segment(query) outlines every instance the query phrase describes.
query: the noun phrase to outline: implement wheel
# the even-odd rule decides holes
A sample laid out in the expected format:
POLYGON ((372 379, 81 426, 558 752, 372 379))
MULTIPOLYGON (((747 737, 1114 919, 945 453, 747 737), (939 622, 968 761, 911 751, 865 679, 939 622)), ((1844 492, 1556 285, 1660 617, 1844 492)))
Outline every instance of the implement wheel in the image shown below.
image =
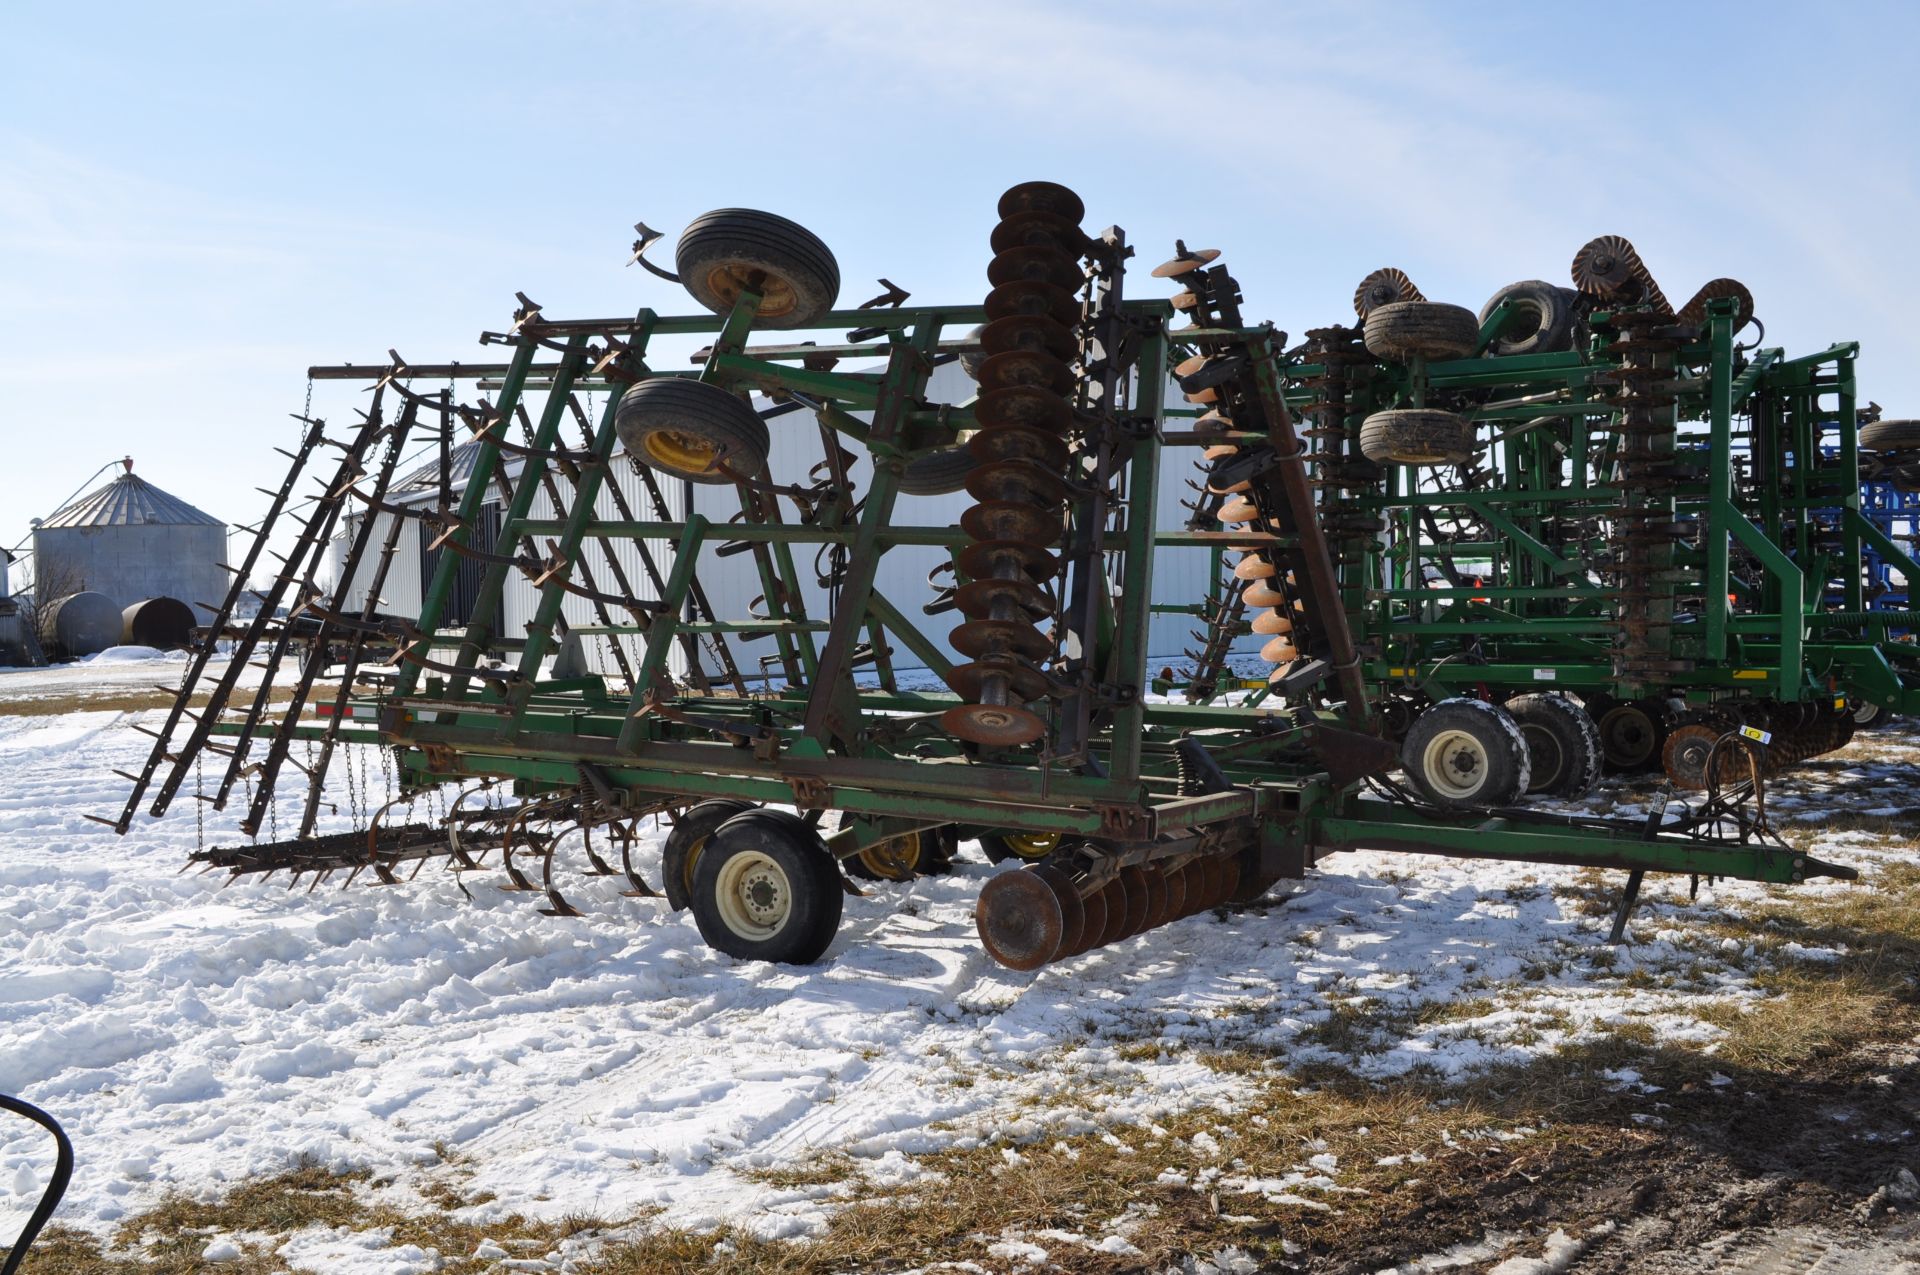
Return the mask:
POLYGON ((1902 452, 1920 450, 1920 420, 1880 420, 1861 426, 1857 436, 1857 446, 1863 450, 1885 452, 1902 452))
POLYGON ((735 482, 735 475, 753 477, 765 472, 771 443, 766 424, 746 402, 717 386, 684 379, 661 377, 642 380, 625 391, 616 410, 616 431, 625 449, 647 467, 698 483, 721 484, 735 482))
POLYGON ((1509 805, 1527 790, 1530 766, 1527 745, 1519 727, 1503 709, 1476 699, 1461 697, 1442 701, 1423 712, 1409 730, 1400 752, 1403 767, 1423 795, 1440 806, 1459 809, 1509 805))
POLYGON ((1417 356, 1435 360, 1470 357, 1478 346, 1479 324, 1473 312, 1456 305, 1424 301, 1402 301, 1382 305, 1369 311, 1364 322, 1363 336, 1367 350, 1379 358, 1403 362, 1417 356))
POLYGON ((1383 411, 1368 416, 1363 423, 1359 437, 1361 450, 1368 459, 1380 463, 1395 463, 1412 466, 1465 463, 1472 458, 1473 426, 1463 418, 1452 413, 1432 409, 1414 408, 1383 411))
POLYGON ((962 491, 978 461, 965 444, 928 452, 908 462, 900 478, 898 489, 901 494, 917 496, 936 496, 962 491))
POLYGON ((1542 693, 1517 696, 1503 705, 1518 726, 1528 746, 1530 776, 1527 791, 1565 798, 1581 798, 1591 793, 1601 777, 1604 757, 1598 728, 1585 709, 1563 695, 1542 693))
POLYGON ((983 852, 990 863, 998 864, 1012 858, 1024 862, 1033 862, 1043 859, 1057 848, 1062 840, 1059 834, 1010 832, 996 833, 981 832, 978 838, 983 852))
POLYGON ((1659 763, 1665 735, 1660 719, 1644 702, 1616 703, 1606 709, 1597 722, 1606 765, 1615 772, 1631 773, 1648 769, 1659 763))
POLYGON ((840 287, 839 269, 833 255, 819 238, 792 221, 755 209, 729 208, 711 211, 695 219, 682 234, 676 249, 676 272, 697 303, 719 315, 730 313, 743 291, 757 291, 762 297, 755 324, 782 329, 808 326, 832 309, 840 287))
POLYGON ((955 829, 950 825, 917 830, 871 844, 841 862, 851 876, 867 880, 908 881, 918 876, 944 873, 950 869, 956 844, 955 829))
POLYGON ((1507 285, 1494 294, 1482 308, 1477 321, 1482 324, 1502 302, 1510 303, 1509 316, 1486 350, 1489 355, 1507 356, 1557 352, 1571 349, 1576 292, 1538 280, 1528 280, 1507 285))
POLYGON ((841 919, 843 895, 839 871, 816 831, 799 818, 786 812, 758 809, 736 815, 714 832, 697 858, 691 907, 701 935, 711 947, 736 958, 805 965, 818 959, 829 947, 841 919))
POLYGON ((691 898, 698 861, 706 842, 721 825, 736 816, 754 808, 749 803, 726 799, 715 799, 696 804, 681 815, 667 836, 663 849, 662 864, 665 894, 670 907, 676 911, 686 908, 691 898))
POLYGON ((1856 728, 1868 730, 1877 729, 1886 725, 1894 719, 1895 715, 1883 705, 1863 701, 1852 706, 1851 713, 1856 728))

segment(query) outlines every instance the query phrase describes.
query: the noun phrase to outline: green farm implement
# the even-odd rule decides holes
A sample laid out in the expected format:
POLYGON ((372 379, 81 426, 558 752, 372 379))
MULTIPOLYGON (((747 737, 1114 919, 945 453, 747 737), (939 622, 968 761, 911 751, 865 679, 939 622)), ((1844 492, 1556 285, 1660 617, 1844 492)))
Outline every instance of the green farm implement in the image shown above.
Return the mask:
MULTIPOLYGON (((428 861, 493 870, 568 916, 567 872, 624 876, 629 893, 691 907, 707 942, 735 956, 805 963, 828 949, 853 882, 935 868, 965 838, 1015 862, 983 888, 977 926, 996 960, 1026 970, 1265 890, 1337 850, 1372 848, 1691 874, 1786 882, 1851 872, 1789 849, 1765 829, 1762 773, 1734 738, 1716 736, 1703 797, 1632 822, 1570 817, 1498 804, 1456 811, 1391 782, 1407 688, 1454 700, 1492 667, 1434 654, 1484 634, 1513 668, 1551 653, 1568 687, 1666 687, 1682 650, 1761 672, 1783 703, 1806 699, 1805 664, 1872 645, 1825 624, 1806 643, 1732 605, 1709 608, 1697 640, 1656 624, 1688 589, 1661 581, 1642 645, 1610 658, 1611 608, 1576 556, 1610 503, 1634 499, 1633 527, 1666 525, 1644 509, 1693 499, 1547 475, 1555 431, 1517 431, 1499 447, 1508 485, 1438 492, 1418 469, 1371 460, 1370 422, 1398 412, 1394 446, 1465 450, 1433 422, 1464 394, 1489 423, 1548 415, 1579 430, 1583 449, 1643 326, 1616 306, 1603 351, 1446 359, 1422 354, 1419 322, 1399 332, 1400 363, 1382 363, 1353 329, 1318 330, 1303 349, 1239 314, 1240 289, 1212 250, 1187 251, 1151 272, 1176 296, 1142 296, 1121 229, 1088 233, 1074 193, 1035 181, 1001 198, 984 302, 917 307, 895 286, 859 309, 837 309, 838 264, 818 238, 782 218, 739 208, 703 215, 679 239, 672 272, 647 258, 659 236, 643 227, 634 259, 690 292, 702 313, 559 319, 524 297, 491 362, 315 367, 312 378, 366 382, 367 410, 345 431, 310 418, 234 584, 115 826, 165 812, 195 775, 195 798, 237 814, 247 840, 196 854, 210 869, 397 879, 428 861), (1187 703, 1152 695, 1148 632, 1170 605, 1206 622, 1187 703), (397 798, 358 810, 347 831, 320 829, 329 764, 391 767, 397 798), (1442 506, 1458 532, 1446 552, 1495 561, 1488 580, 1431 587, 1420 530, 1442 506), (1170 450, 1202 458, 1207 487, 1188 526, 1160 526, 1155 513, 1170 450), (1156 558, 1196 550, 1215 567, 1204 596, 1155 604, 1156 558), (1231 637, 1249 625, 1266 635, 1275 674, 1250 693, 1224 671, 1231 637), (923 596, 880 588, 890 558, 918 553, 938 560, 923 596), (635 862, 641 822, 672 822, 655 881, 635 862), (934 370, 958 356, 975 377, 960 394, 931 393, 934 370), (957 518, 915 519, 926 493, 965 491, 957 518), (674 342, 700 346, 689 371, 665 368, 674 342), (718 582, 729 571, 759 591, 744 607, 718 582), (291 789, 298 827, 280 830, 276 792, 291 789), (420 605, 398 604, 413 571, 420 605)), ((1734 361, 1738 306, 1711 300, 1681 398, 1704 402, 1721 439, 1741 404, 1780 404, 1782 430, 1805 429, 1817 371, 1851 359, 1734 361)), ((1747 550, 1704 555, 1708 593, 1807 602, 1801 574, 1778 548, 1791 502, 1747 550)), ((1434 747, 1515 729, 1495 706, 1472 699, 1434 747)), ((1704 499, 1734 502, 1732 476, 1719 473, 1704 499)))
MULTIPOLYGON (((1318 328, 1287 356, 1280 395, 1306 420, 1321 519, 1335 545, 1339 594, 1367 688, 1415 783, 1431 801, 1462 807, 1515 800, 1522 791, 1584 796, 1602 770, 1662 769, 1678 788, 1704 790, 1709 755, 1729 732, 1745 742, 1717 754, 1728 775, 1752 762, 1769 775, 1847 743, 1859 717, 1920 710, 1920 647, 1890 638, 1909 624, 1904 608, 1870 608, 1862 565, 1869 558, 1915 580, 1913 549, 1860 510, 1862 474, 1904 473, 1920 450, 1920 425, 1856 409, 1855 344, 1796 358, 1740 337, 1758 326, 1746 287, 1716 278, 1676 308, 1623 238, 1589 242, 1574 258, 1571 289, 1531 280, 1501 289, 1480 313, 1427 300, 1403 271, 1380 270, 1363 281, 1354 300, 1361 325, 1318 328), (1503 704, 1508 723, 1489 720, 1487 704, 1503 704)), ((1269 611, 1251 621, 1253 632, 1276 634, 1264 654, 1290 670, 1289 614, 1269 611)), ((1216 696, 1226 644, 1217 642, 1189 675, 1193 701, 1216 696)), ((1270 511, 1239 499, 1209 512, 1228 525, 1257 526, 1270 511)), ((1217 449, 1229 466, 1237 439, 1221 433, 1217 449)), ((1259 605, 1279 601, 1256 582, 1259 605)))

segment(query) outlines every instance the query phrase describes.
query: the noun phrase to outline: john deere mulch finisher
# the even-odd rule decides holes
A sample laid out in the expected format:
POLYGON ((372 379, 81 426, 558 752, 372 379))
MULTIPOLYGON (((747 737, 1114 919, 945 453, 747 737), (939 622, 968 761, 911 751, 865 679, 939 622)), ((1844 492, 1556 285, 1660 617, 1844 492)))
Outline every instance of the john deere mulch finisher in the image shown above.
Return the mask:
MULTIPOLYGON (((1214 251, 1179 250, 1144 290, 1119 227, 1089 233, 1073 192, 1034 181, 1000 198, 983 303, 912 307, 896 288, 862 308, 837 311, 838 265, 821 240, 786 219, 742 208, 706 213, 682 233, 671 272, 647 259, 658 236, 642 227, 637 260, 687 289, 700 313, 554 318, 523 297, 496 363, 313 368, 313 377, 367 381, 369 408, 344 431, 305 415, 289 469, 114 827, 166 812, 182 792, 237 815, 244 840, 195 853, 212 870, 395 880, 429 862, 492 872, 568 916, 567 873, 624 874, 629 893, 690 906, 708 943, 740 957, 807 963, 827 950, 852 880, 926 868, 964 837, 1015 853, 978 900, 978 932, 995 960, 1025 970, 1262 892, 1336 850, 1375 848, 1721 876, 1780 882, 1853 874, 1786 847, 1765 828, 1762 769, 1731 733, 1717 739, 1703 795, 1627 823, 1505 807, 1458 811, 1400 788, 1381 687, 1409 612, 1415 558, 1382 556, 1378 528, 1429 507, 1409 489, 1331 500, 1327 449, 1355 403, 1412 387, 1399 438, 1428 436, 1421 397, 1472 385, 1481 365, 1413 359, 1355 390, 1356 339, 1321 331, 1313 358, 1289 355, 1285 334, 1242 318, 1240 289, 1214 251), (1221 584, 1189 605, 1229 636, 1251 614, 1277 664, 1253 704, 1216 684, 1208 703, 1153 698, 1147 648, 1157 553, 1196 546, 1217 550, 1221 584), (1209 494, 1194 527, 1154 525, 1164 450, 1176 446, 1204 461, 1209 494), (340 761, 391 775, 393 799, 354 810, 349 831, 321 831, 326 773, 340 761), (918 599, 882 596, 874 582, 886 554, 930 545, 949 557, 953 584, 918 599), (435 553, 418 616, 387 611, 382 592, 403 541, 424 526, 435 553), (621 638, 611 673, 556 665, 569 598, 596 618, 574 630, 621 638), (763 592, 757 614, 720 614, 702 569, 734 555, 751 561, 763 592), (973 501, 955 525, 913 525, 898 495, 946 486, 973 501), (435 499, 398 498, 402 456, 424 443, 439 455, 435 499), (973 364, 978 393, 943 403, 926 390, 936 360, 957 353, 973 364), (774 467, 771 428, 819 439, 817 465, 774 467), (538 596, 524 631, 506 633, 499 589, 515 576, 538 596), (672 822, 656 882, 635 863, 639 823, 672 822), (658 368, 653 344, 690 333, 705 344, 690 372, 658 368), (712 518, 670 498, 682 480, 726 496, 737 512, 712 518), (832 590, 825 615, 806 613, 801 562, 832 590), (903 650, 944 688, 912 689, 895 671, 903 650), (447 623, 456 588, 478 575, 461 624, 447 623), (1195 405, 1170 418, 1165 389, 1174 375, 1195 405), (616 465, 637 468, 642 499, 611 481, 616 465), (278 790, 292 785, 298 816, 282 829, 278 790), (278 569, 243 609, 272 544, 278 569)), ((1514 581, 1447 590, 1527 598, 1560 583, 1562 552, 1543 541, 1514 581)), ((1541 490, 1524 510, 1489 501, 1482 515, 1519 544, 1562 498, 1541 490)), ((1524 362, 1531 380, 1607 394, 1565 354, 1524 362)), ((1665 678, 1668 642, 1650 635, 1628 672, 1650 683, 1665 678)), ((1721 403, 1751 392, 1723 357, 1707 390, 1721 403)), ((1725 354, 1738 313, 1714 310, 1705 338, 1725 354)), ((1716 612, 1713 643, 1745 640, 1736 618, 1716 612)), ((1491 703, 1457 711, 1514 730, 1491 703)), ((1581 487, 1578 518, 1598 518, 1600 495, 1581 487)))
MULTIPOLYGON (((1708 764, 1774 773, 1847 743, 1857 723, 1920 709, 1920 650, 1909 640, 1903 583, 1920 577, 1912 543, 1876 491, 1915 481, 1920 422, 1883 420, 1856 405, 1855 344, 1837 345, 1797 359, 1760 344, 1752 296, 1736 279, 1716 278, 1675 307, 1627 240, 1603 236, 1574 255, 1570 288, 1533 280, 1504 287, 1479 312, 1426 299, 1403 271, 1384 269, 1364 278, 1353 301, 1359 324, 1311 330, 1284 368, 1286 403, 1312 424, 1302 431, 1361 674, 1411 779, 1431 801, 1458 807, 1510 802, 1524 791, 1583 797, 1603 770, 1661 770, 1680 789, 1705 789, 1708 764), (1750 759, 1718 745, 1738 732, 1750 759)), ((1207 703, 1221 691, 1229 643, 1216 640, 1194 657, 1188 698, 1207 703)), ((1262 525, 1258 500, 1236 499, 1196 509, 1196 524, 1262 525)), ((1269 658, 1291 659, 1290 615, 1272 610, 1242 626, 1273 635, 1269 658)), ((1187 397, 1205 400, 1209 371, 1194 367, 1187 397)), ((1280 596, 1257 582, 1241 599, 1273 606, 1280 596)), ((1221 430, 1214 451, 1229 466, 1237 439, 1221 430)), ((1224 420, 1203 401, 1198 426, 1224 420)))

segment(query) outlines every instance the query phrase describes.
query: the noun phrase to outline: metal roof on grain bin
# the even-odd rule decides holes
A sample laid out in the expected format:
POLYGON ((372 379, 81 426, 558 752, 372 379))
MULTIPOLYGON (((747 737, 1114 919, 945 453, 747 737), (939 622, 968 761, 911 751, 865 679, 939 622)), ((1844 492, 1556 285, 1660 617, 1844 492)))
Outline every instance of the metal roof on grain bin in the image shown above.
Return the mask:
POLYGON ((145 525, 171 525, 225 526, 221 520, 165 492, 133 474, 129 471, 109 483, 72 501, 41 521, 37 526, 41 529, 145 525))

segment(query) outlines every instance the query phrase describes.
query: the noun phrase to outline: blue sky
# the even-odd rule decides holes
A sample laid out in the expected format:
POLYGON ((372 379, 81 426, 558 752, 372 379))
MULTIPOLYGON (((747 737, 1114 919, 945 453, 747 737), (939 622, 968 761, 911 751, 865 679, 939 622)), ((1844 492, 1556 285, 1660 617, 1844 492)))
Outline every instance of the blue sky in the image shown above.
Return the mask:
MULTIPOLYGON (((689 309, 675 288, 623 266, 635 219, 671 232, 707 208, 746 203, 801 220, 835 249, 852 303, 883 273, 930 303, 982 296, 994 199, 1011 182, 1044 176, 1079 189, 1095 224, 1120 223, 1154 260, 1175 237, 1225 250, 1254 314, 1293 332, 1345 317, 1357 279, 1381 264, 1405 268, 1431 297, 1477 306, 1502 283, 1535 276, 1561 283, 1579 244, 1603 232, 1629 236, 1672 295, 1724 273, 1750 284, 1770 339, 1798 352, 1861 339, 1863 391, 1896 415, 1920 416, 1920 169, 1912 54, 1920 44, 1920 6, 1889 4, 1350 5, 970 2, 966 5, 545 3, 55 4, 9 4, 0 76, 0 544, 9 546, 102 463, 131 452, 143 476, 233 523, 252 520, 277 476, 309 362, 480 358, 477 331, 506 324, 518 288, 557 314, 689 309)), ((315 410, 344 421, 353 394, 322 385, 315 410)))

